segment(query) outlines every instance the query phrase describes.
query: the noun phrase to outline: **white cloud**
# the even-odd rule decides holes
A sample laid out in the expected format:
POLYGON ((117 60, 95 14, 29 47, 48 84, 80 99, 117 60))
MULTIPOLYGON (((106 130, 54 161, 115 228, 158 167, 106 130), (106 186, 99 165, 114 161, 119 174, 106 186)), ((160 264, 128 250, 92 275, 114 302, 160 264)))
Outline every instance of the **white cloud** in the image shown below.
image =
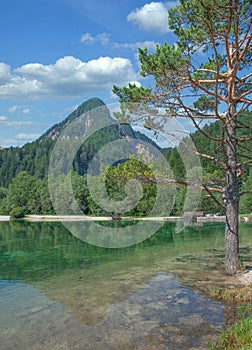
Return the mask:
POLYGON ((30 113, 30 109, 28 108, 26 108, 22 110, 22 113, 25 114, 29 114, 30 113))
POLYGON ((20 146, 27 142, 29 142, 37 139, 41 134, 33 133, 34 134, 26 133, 21 133, 17 135, 12 137, 13 138, 6 138, 0 137, 0 148, 3 147, 7 147, 5 148, 12 146, 20 146))
POLYGON ((7 111, 8 113, 12 113, 22 110, 20 111, 24 114, 28 114, 30 113, 30 109, 24 106, 13 105, 13 106, 8 109, 7 111))
POLYGON ((3 124, 8 127, 21 128, 25 127, 29 126, 28 127, 36 124, 35 122, 29 121, 8 121, 8 120, 3 124))
POLYGON ((8 109, 8 113, 13 113, 20 107, 16 105, 15 105, 13 106, 12 107, 8 109))
POLYGON ((168 24, 168 14, 167 9, 177 5, 177 2, 169 2, 165 3, 159 2, 150 2, 152 3, 145 4, 142 8, 138 8, 133 11, 127 16, 127 20, 132 22, 136 24, 141 30, 148 31, 152 31, 164 34, 170 31, 168 24))
POLYGON ((144 42, 126 43, 113 43, 113 47, 116 48, 124 48, 132 50, 137 50, 138 48, 142 48, 147 47, 148 50, 155 50, 156 48, 157 43, 153 41, 142 41, 144 42))
POLYGON ((109 46, 115 49, 120 49, 122 48, 132 50, 137 50, 138 48, 142 48, 146 47, 150 50, 155 50, 156 48, 157 43, 153 41, 148 41, 129 43, 120 43, 111 41, 109 35, 105 33, 99 34, 95 36, 93 36, 89 33, 85 33, 87 34, 83 34, 80 41, 86 45, 90 45, 99 42, 103 45, 105 46, 109 46))
POLYGON ((15 137, 19 140, 33 140, 39 137, 41 135, 36 133, 31 134, 25 133, 21 133, 19 134, 15 137))
POLYGON ((110 43, 110 36, 106 33, 99 34, 95 36, 94 36, 89 33, 84 33, 86 34, 83 34, 80 41, 83 43, 88 44, 92 44, 96 42, 100 42, 102 45, 106 45, 110 43))
POLYGON ((18 145, 19 141, 18 143, 17 140, 14 138, 0 138, 0 148, 2 147, 6 148, 11 146, 15 146, 18 145))
POLYGON ((36 122, 30 121, 21 121, 23 120, 16 121, 12 121, 8 120, 5 116, 0 116, 0 121, 2 126, 9 127, 20 128, 33 126, 37 124, 36 122))
MULTIPOLYGON (((101 57, 85 62, 72 56, 67 56, 57 60, 55 64, 48 65, 44 65, 37 63, 32 63, 16 68, 2 84, 0 80, 0 98, 16 98, 24 100, 46 98, 74 97, 82 96, 86 93, 94 93, 109 90, 111 90, 113 84, 126 84, 132 80, 137 80, 138 76, 135 72, 129 59, 118 57, 113 58, 109 57, 101 57)), ((10 66, 7 71, 11 71, 10 66)))
POLYGON ((2 84, 6 82, 10 79, 11 75, 10 68, 7 64, 3 63, 0 63, 0 84, 2 84))
POLYGON ((87 44, 91 44, 97 41, 96 38, 89 33, 84 33, 86 34, 83 34, 80 40, 83 43, 87 44))

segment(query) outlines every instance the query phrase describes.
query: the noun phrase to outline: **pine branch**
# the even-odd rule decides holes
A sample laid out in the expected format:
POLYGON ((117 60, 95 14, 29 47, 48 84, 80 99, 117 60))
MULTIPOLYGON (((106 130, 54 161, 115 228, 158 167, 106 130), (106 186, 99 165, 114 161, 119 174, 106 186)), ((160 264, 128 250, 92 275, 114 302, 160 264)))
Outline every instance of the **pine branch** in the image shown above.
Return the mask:
MULTIPOLYGON (((247 95, 252 94, 252 89, 247 91, 246 91, 239 95, 236 100, 239 101, 239 100, 243 100, 243 96, 244 97, 247 95)), ((252 104, 252 101, 251 102, 252 104)))
POLYGON ((243 165, 245 165, 251 163, 252 163, 252 159, 249 159, 249 160, 242 162, 238 163, 237 166, 238 168, 243 165))
POLYGON ((241 196, 242 196, 246 194, 252 194, 252 190, 246 190, 248 191, 244 191, 239 194, 241 196))
MULTIPOLYGON (((214 201, 216 204, 223 208, 225 208, 225 205, 218 200, 213 194, 207 186, 203 184, 204 189, 214 201)), ((221 192, 218 193, 221 193, 223 194, 223 189, 221 192)))

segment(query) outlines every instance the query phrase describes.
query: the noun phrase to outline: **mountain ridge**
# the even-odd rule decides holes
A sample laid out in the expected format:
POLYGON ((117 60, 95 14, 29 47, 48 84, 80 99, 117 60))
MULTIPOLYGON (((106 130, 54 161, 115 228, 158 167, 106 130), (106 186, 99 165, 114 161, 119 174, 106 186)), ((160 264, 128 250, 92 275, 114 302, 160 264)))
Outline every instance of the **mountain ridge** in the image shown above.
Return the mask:
POLYGON ((92 109, 106 106, 106 104, 100 99, 96 97, 94 97, 87 100, 82 103, 72 112, 65 118, 60 122, 55 124, 51 127, 35 141, 42 141, 46 139, 51 139, 55 140, 67 125, 68 125, 74 120, 81 116, 84 113, 92 110, 92 109))
POLYGON ((20 147, 11 147, 3 149, 0 148, 0 187, 8 187, 12 180, 20 171, 25 171, 39 179, 43 179, 47 176, 50 156, 52 150, 59 136, 69 124, 80 117, 84 113, 90 112, 96 108, 104 107, 104 112, 107 118, 111 118, 112 125, 101 130, 96 136, 98 140, 89 141, 78 152, 75 161, 75 170, 82 175, 86 172, 89 162, 97 151, 107 142, 128 136, 151 144, 161 150, 161 148, 153 141, 145 135, 133 129, 130 125, 123 125, 119 126, 111 116, 106 104, 100 98, 93 97, 80 104, 76 109, 60 122, 55 124, 50 128, 36 140, 28 143, 20 147))
MULTIPOLYGON (((22 213, 54 213, 50 200, 47 177, 50 156, 58 137, 68 125, 86 111, 87 106, 96 107, 92 104, 104 106, 103 101, 94 98, 84 102, 66 118, 53 126, 38 139, 21 147, 12 147, 0 150, 0 210, 3 215, 9 215, 12 209, 22 209, 22 213), (20 192, 23 186, 22 204, 20 204, 20 192)), ((102 215, 104 214, 93 201, 88 192, 85 173, 86 174, 90 163, 94 156, 104 146, 111 143, 110 156, 117 153, 117 149, 112 147, 113 141, 124 138, 132 138, 150 143, 161 151, 167 160, 176 179, 182 180, 186 179, 187 172, 181 156, 183 150, 179 147, 162 149, 145 135, 136 131, 128 124, 117 124, 114 120, 109 126, 102 128, 91 135, 78 150, 73 161, 71 160, 73 175, 73 180, 77 183, 76 194, 84 213, 102 215)), ((217 141, 221 136, 223 126, 222 122, 217 121, 203 127, 203 131, 212 137, 208 139, 198 131, 193 132, 189 137, 194 141, 198 152, 204 153, 207 149, 209 154, 224 161, 221 147, 217 141)), ((223 186, 224 176, 223 170, 217 163, 203 157, 201 162, 203 177, 206 181, 214 182, 216 185, 223 186)), ((251 190, 252 182, 252 165, 248 163, 242 169, 239 185, 241 192, 251 190)), ((203 192, 198 210, 210 213, 216 213, 220 210, 216 203, 208 196, 207 192, 203 192)), ((179 185, 176 190, 176 196, 172 215, 180 215, 182 211, 187 189, 179 185)), ((241 161, 250 157, 251 141, 247 141, 238 149, 237 160, 241 161)), ((240 209, 243 214, 251 211, 252 203, 252 197, 249 193, 241 197, 240 209)), ((153 188, 149 188, 150 197, 146 196, 134 214, 146 213, 145 207, 149 207, 153 199, 153 188)), ((59 188, 65 199, 66 204, 69 199, 68 192, 64 193, 64 178, 68 178, 60 166, 59 178, 60 184, 59 188)), ((244 136, 250 140, 252 131, 248 128, 242 128, 237 131, 237 136, 244 136)), ((245 112, 240 116, 247 125, 252 126, 252 112, 245 112)), ((67 148, 69 144, 66 142, 73 137, 63 138, 67 148)))

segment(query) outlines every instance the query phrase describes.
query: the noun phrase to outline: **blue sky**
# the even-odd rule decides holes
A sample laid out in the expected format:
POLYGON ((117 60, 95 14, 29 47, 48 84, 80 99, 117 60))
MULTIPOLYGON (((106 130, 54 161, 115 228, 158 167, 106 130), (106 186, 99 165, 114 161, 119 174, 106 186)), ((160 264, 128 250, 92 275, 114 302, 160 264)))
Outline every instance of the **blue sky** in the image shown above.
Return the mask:
POLYGON ((167 9, 176 5, 175 1, 161 2, 155 2, 122 0, 118 1, 112 0, 9 0, 1 4, 0 21, 0 146, 5 147, 20 145, 35 139, 53 125, 63 119, 81 103, 91 97, 99 97, 109 104, 116 101, 111 91, 113 83, 120 86, 136 81, 143 83, 142 79, 139 75, 139 66, 137 58, 137 48, 146 46, 153 50, 157 42, 161 44, 166 40, 172 44, 176 39, 169 29, 167 22, 167 9))

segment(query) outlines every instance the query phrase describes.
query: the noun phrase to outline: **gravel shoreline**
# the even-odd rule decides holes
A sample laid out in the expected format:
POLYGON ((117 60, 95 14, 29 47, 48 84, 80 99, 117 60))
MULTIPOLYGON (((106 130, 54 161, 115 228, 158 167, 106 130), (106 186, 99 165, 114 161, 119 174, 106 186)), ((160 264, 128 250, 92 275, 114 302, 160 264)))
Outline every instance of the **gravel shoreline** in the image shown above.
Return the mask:
MULTIPOLYGON (((33 221, 37 222, 42 221, 46 222, 57 221, 108 221, 112 220, 112 217, 105 216, 101 216, 97 217, 97 216, 74 215, 73 215, 28 215, 23 218, 19 220, 24 220, 33 222, 33 221)), ((120 219, 124 220, 128 220, 151 221, 171 221, 188 220, 188 218, 173 216, 174 217, 168 216, 170 217, 144 217, 140 218, 136 217, 123 217, 120 219)), ((6 216, 0 215, 0 221, 8 221, 10 220, 10 216, 6 216)), ((223 220, 226 218, 224 217, 219 217, 217 218, 223 220)), ((207 221, 209 221, 209 218, 207 218, 207 221)), ((214 218, 212 221, 215 222, 214 218)))

